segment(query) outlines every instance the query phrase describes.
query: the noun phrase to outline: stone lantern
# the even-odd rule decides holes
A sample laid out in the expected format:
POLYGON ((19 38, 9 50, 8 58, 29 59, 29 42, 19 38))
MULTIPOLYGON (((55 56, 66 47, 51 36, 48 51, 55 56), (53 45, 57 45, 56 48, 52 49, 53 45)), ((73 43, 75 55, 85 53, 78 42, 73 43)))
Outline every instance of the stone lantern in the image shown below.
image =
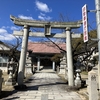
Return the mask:
POLYGON ((8 62, 8 72, 9 76, 7 82, 6 80, 5 85, 15 85, 16 83, 16 81, 14 77, 15 71, 17 67, 17 63, 15 62, 13 58, 10 59, 12 60, 8 62))

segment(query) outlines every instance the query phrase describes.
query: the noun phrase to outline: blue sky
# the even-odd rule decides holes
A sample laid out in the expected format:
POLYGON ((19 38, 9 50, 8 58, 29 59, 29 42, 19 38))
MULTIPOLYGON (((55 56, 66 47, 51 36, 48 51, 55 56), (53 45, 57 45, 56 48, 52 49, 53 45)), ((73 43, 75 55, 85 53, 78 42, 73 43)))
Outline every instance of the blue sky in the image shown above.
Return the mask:
MULTIPOLYGON (((0 40, 3 41, 12 41, 16 38, 12 36, 13 30, 20 30, 22 27, 17 26, 13 24, 13 23, 10 19, 10 15, 24 19, 40 20, 57 21, 60 19, 60 15, 61 13, 64 17, 66 21, 74 21, 81 20, 82 18, 82 6, 85 4, 87 4, 88 8, 88 10, 94 10, 95 8, 95 0, 0 0, 0 40)), ((95 13, 88 13, 88 17, 89 23, 91 26, 91 28, 95 29, 96 21, 95 17, 95 13)), ((80 33, 82 33, 82 29, 81 28, 80 33)))

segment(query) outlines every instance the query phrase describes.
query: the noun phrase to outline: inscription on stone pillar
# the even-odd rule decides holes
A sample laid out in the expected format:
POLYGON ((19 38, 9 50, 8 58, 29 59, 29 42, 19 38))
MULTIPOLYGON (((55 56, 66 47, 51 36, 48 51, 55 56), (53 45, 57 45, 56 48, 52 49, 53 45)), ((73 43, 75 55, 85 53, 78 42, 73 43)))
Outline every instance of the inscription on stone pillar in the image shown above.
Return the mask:
POLYGON ((91 81, 96 81, 96 76, 94 75, 91 76, 91 81))

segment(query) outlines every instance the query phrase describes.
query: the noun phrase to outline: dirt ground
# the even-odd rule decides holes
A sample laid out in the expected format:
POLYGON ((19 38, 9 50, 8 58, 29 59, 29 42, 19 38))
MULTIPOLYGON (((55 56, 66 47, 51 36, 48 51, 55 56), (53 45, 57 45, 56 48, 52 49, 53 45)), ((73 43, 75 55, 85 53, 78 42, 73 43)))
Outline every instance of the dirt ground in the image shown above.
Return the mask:
MULTIPOLYGON (((5 85, 5 83, 8 79, 9 75, 8 76, 7 72, 3 72, 2 75, 3 80, 2 85, 2 89, 0 94, 0 98, 4 97, 10 94, 15 90, 14 87, 15 86, 9 86, 5 85)), ((34 74, 26 74, 26 79, 25 77, 24 81, 28 81, 26 80, 32 75, 34 74)))
POLYGON ((9 76, 8 75, 5 71, 2 76, 3 80, 2 87, 2 91, 9 91, 13 90, 13 86, 9 86, 5 85, 5 83, 7 80, 9 76))
MULTIPOLYGON (((83 100, 89 100, 87 90, 87 85, 85 85, 85 86, 77 90, 75 90, 80 96, 82 99, 83 100)), ((82 80, 87 80, 88 78, 88 74, 86 72, 82 72, 84 73, 81 73, 81 76, 82 80)), ((62 79, 66 81, 64 78, 64 77, 63 73, 62 75, 59 75, 62 79)))

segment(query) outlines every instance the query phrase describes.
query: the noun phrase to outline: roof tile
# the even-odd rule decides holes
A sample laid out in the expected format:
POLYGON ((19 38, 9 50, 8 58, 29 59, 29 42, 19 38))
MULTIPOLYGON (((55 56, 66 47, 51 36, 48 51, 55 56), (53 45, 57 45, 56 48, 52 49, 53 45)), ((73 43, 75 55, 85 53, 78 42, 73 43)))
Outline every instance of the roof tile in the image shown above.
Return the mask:
MULTIPOLYGON (((60 53, 61 51, 56 45, 51 42, 40 42, 42 43, 38 42, 29 42, 28 45, 28 50, 30 50, 35 53, 60 53)), ((64 43, 57 43, 58 46, 63 49, 66 50, 66 44, 64 43)))

